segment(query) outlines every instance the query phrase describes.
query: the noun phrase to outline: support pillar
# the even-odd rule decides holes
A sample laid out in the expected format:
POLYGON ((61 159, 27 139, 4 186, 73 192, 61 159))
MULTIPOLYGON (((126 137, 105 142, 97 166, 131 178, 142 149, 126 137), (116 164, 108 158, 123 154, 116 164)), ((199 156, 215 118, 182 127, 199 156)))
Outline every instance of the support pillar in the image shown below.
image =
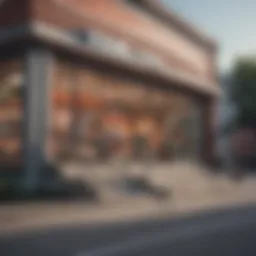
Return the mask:
POLYGON ((46 143, 48 113, 49 91, 49 87, 52 65, 52 57, 50 52, 43 49, 35 48, 29 50, 26 56, 25 97, 25 107, 24 144, 25 142, 24 153, 25 162, 24 179, 26 188, 32 192, 36 189, 40 178, 40 174, 46 161, 45 143, 46 143))
POLYGON ((215 161, 216 143, 216 114, 216 109, 217 99, 208 99, 203 108, 203 137, 203 144, 202 151, 203 149, 202 155, 205 162, 210 165, 213 165, 215 161))

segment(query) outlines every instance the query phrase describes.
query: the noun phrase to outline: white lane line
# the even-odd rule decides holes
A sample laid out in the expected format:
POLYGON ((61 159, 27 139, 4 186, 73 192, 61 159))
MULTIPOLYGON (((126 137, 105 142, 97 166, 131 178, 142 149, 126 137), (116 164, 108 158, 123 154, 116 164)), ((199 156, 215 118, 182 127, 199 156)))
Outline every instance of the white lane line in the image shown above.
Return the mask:
POLYGON ((176 228, 155 233, 151 235, 146 234, 143 236, 138 236, 126 241, 119 242, 115 244, 109 246, 103 247, 93 250, 85 250, 78 253, 74 256, 103 256, 122 255, 126 253, 138 252, 144 249, 150 248, 164 244, 174 242, 180 239, 185 239, 199 235, 205 235, 212 232, 233 228, 237 228, 241 226, 248 225, 256 224, 256 219, 252 219, 250 220, 246 219, 242 220, 234 219, 231 222, 230 220, 223 222, 213 222, 206 226, 202 226, 197 223, 194 225, 189 225, 178 229, 176 228))

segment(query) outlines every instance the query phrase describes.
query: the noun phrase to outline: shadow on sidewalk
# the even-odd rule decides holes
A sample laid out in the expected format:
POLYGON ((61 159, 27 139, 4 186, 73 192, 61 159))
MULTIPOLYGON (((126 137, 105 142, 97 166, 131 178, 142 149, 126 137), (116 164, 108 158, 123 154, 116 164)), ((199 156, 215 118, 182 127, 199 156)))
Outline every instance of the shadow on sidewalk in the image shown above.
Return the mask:
POLYGON ((56 201, 75 200, 82 200, 90 202, 96 202, 100 201, 99 193, 97 188, 91 183, 87 181, 82 181, 78 179, 74 180, 70 180, 62 176, 61 171, 56 168, 52 167, 48 167, 42 171, 36 189, 31 192, 26 189, 23 184, 22 179, 22 171, 16 171, 11 173, 9 172, 1 172, 0 181, 0 202, 1 204, 10 202, 29 201, 33 202, 38 201, 51 201, 58 200, 56 201))

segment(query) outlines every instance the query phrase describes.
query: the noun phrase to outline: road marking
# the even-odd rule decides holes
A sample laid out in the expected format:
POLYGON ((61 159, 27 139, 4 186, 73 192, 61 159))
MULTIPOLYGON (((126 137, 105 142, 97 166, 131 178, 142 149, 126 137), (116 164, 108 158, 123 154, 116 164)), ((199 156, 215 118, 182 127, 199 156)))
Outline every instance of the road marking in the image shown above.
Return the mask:
POLYGON ((171 229, 160 232, 154 233, 152 235, 148 235, 147 233, 143 236, 141 235, 133 238, 128 241, 123 241, 109 246, 103 247, 93 250, 85 250, 78 253, 74 256, 103 256, 122 255, 127 252, 131 253, 163 244, 169 243, 181 239, 185 239, 199 235, 203 235, 224 229, 237 228, 241 226, 252 224, 256 224, 256 219, 252 219, 250 220, 246 219, 238 221, 235 217, 231 222, 230 220, 223 222, 211 222, 210 225, 202 226, 197 223, 193 225, 190 224, 184 227, 171 229))

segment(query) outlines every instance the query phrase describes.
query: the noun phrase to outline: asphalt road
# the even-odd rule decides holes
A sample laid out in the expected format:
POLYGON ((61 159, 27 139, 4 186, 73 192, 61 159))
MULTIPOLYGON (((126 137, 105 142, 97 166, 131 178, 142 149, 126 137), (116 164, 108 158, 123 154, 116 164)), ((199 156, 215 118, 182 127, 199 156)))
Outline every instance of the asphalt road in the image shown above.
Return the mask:
POLYGON ((27 233, 5 236, 0 237, 0 256, 28 256, 33 255, 40 256, 44 255, 49 256, 102 256, 123 255, 121 256, 161 255, 184 256, 188 255, 221 256, 256 256, 256 206, 250 206, 233 209, 229 209, 196 215, 174 220, 155 220, 141 222, 99 226, 78 226, 66 228, 61 228, 49 230, 41 230, 27 233))

